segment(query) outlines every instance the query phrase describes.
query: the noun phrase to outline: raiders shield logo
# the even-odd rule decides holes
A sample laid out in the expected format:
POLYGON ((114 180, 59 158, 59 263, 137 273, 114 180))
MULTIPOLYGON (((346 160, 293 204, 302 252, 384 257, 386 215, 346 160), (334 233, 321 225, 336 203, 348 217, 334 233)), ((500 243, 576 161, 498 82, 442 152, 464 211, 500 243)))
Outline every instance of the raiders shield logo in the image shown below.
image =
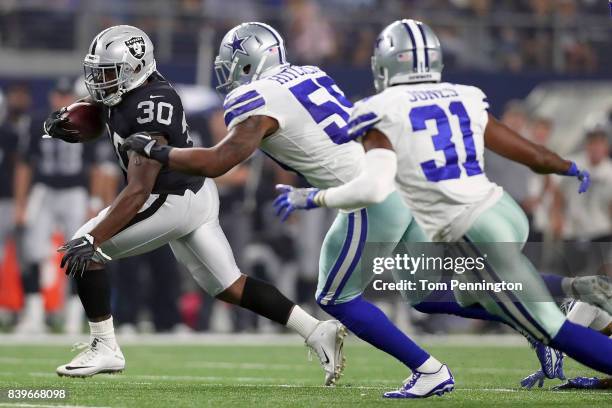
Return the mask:
POLYGON ((133 37, 124 42, 128 48, 130 52, 135 58, 140 59, 144 56, 145 52, 145 42, 142 36, 137 37, 133 37))

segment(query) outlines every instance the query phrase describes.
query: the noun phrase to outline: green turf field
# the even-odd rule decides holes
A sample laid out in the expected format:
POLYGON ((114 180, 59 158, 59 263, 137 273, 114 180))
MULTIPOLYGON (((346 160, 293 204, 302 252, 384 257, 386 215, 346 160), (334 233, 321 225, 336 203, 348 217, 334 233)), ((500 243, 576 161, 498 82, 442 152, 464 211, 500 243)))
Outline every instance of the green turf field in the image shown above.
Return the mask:
MULTIPOLYGON (((346 347, 348 361, 345 373, 339 386, 330 389, 320 386, 322 375, 317 361, 308 362, 306 348, 297 346, 188 345, 124 346, 123 350, 127 360, 127 369, 123 374, 98 376, 87 379, 57 378, 53 369, 71 356, 68 348, 57 346, 0 346, 0 388, 66 388, 69 393, 68 399, 61 401, 10 401, 0 398, 0 407, 9 406, 29 407, 43 405, 125 407, 187 407, 198 406, 255 408, 273 406, 309 407, 397 405, 401 404, 420 405, 427 404, 449 407, 607 407, 612 406, 612 393, 592 391, 580 392, 555 392, 548 389, 559 381, 546 382, 544 390, 525 391, 518 388, 518 381, 537 367, 535 357, 527 347, 507 346, 495 347, 433 346, 428 349, 451 367, 457 382, 456 390, 451 394, 419 401, 388 401, 380 398, 383 391, 397 386, 407 373, 403 367, 387 356, 360 343, 348 343, 346 347)), ((566 375, 593 374, 569 361, 566 366, 566 375)))

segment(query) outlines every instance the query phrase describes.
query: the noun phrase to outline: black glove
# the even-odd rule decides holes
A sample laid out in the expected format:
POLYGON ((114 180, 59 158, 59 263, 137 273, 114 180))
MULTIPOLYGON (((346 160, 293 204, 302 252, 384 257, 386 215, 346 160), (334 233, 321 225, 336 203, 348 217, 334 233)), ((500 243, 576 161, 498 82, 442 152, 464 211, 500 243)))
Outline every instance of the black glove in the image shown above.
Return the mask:
POLYGON ((94 239, 91 235, 87 234, 83 236, 72 240, 58 248, 58 252, 64 252, 60 265, 62 268, 66 267, 66 275, 74 277, 78 274, 82 276, 90 261, 101 263, 103 263, 112 259, 101 250, 102 249, 94 247, 94 239))
POLYGON ((63 108, 50 114, 50 116, 44 121, 43 128, 45 134, 53 138, 57 138, 69 143, 78 143, 81 141, 78 137, 79 133, 77 130, 71 130, 65 129, 62 125, 68 122, 68 118, 63 116, 67 109, 65 106, 63 108))
POLYGON ((120 149, 123 152, 133 151, 141 155, 159 162, 165 165, 167 165, 169 161, 169 155, 172 147, 166 145, 162 145, 145 133, 137 133, 128 137, 121 146, 120 149))

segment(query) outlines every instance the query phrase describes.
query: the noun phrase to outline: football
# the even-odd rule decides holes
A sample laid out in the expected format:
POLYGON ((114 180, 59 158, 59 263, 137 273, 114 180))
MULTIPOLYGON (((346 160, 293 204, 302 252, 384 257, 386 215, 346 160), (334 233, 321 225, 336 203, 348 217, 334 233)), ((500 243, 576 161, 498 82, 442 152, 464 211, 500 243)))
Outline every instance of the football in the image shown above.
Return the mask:
POLYGON ((67 122, 63 124, 63 127, 68 130, 75 130, 79 132, 79 138, 83 141, 87 141, 95 139, 102 135, 104 129, 103 110, 102 105, 89 102, 77 102, 67 107, 67 111, 64 113, 64 117, 68 118, 67 122))

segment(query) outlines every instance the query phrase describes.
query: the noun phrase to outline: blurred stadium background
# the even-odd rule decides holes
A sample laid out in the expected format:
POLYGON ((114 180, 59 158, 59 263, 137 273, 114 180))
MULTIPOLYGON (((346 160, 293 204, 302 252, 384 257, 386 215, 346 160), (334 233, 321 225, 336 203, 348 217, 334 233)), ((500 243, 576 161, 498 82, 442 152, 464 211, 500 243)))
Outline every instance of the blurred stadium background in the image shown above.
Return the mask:
MULTIPOLYGON (((508 190, 530 216, 533 240, 552 248, 564 240, 611 241, 612 165, 608 144, 612 98, 612 23, 605 0, 115 0, 0 0, 0 300, 0 331, 24 333, 56 332, 77 333, 83 329, 81 306, 58 267, 54 246, 112 199, 122 184, 108 139, 81 147, 63 144, 58 151, 39 150, 43 119, 49 112, 67 104, 85 92, 80 79, 82 59, 93 36, 105 27, 125 23, 143 28, 153 39, 159 71, 176 84, 188 114, 192 137, 202 145, 212 145, 225 136, 221 102, 213 88, 212 62, 222 35, 230 28, 243 21, 264 21, 278 28, 285 37, 291 63, 321 65, 354 101, 373 92, 369 65, 373 43, 380 29, 393 20, 406 17, 423 20, 432 26, 441 39, 445 61, 445 80, 480 86, 489 97, 493 112, 520 133, 584 162, 595 176, 592 189, 580 204, 555 177, 541 177, 492 153, 486 158, 489 176, 508 190), (583 219, 577 205, 588 205, 589 219, 583 219)), ((221 220, 243 272, 275 282, 284 293, 320 315, 314 302, 319 248, 333 214, 320 211, 299 214, 283 225, 272 214, 275 182, 300 182, 260 154, 220 179, 221 220)), ((211 300, 176 263, 167 247, 153 253, 113 263, 114 290, 113 309, 119 333, 150 332, 274 332, 280 329, 248 313, 211 300)), ((378 300, 403 328, 415 333, 504 331, 497 325, 488 325, 447 317, 422 316, 401 305, 400 299, 387 296, 378 300)), ((538 266, 548 267, 547 251, 536 251, 538 266)))

